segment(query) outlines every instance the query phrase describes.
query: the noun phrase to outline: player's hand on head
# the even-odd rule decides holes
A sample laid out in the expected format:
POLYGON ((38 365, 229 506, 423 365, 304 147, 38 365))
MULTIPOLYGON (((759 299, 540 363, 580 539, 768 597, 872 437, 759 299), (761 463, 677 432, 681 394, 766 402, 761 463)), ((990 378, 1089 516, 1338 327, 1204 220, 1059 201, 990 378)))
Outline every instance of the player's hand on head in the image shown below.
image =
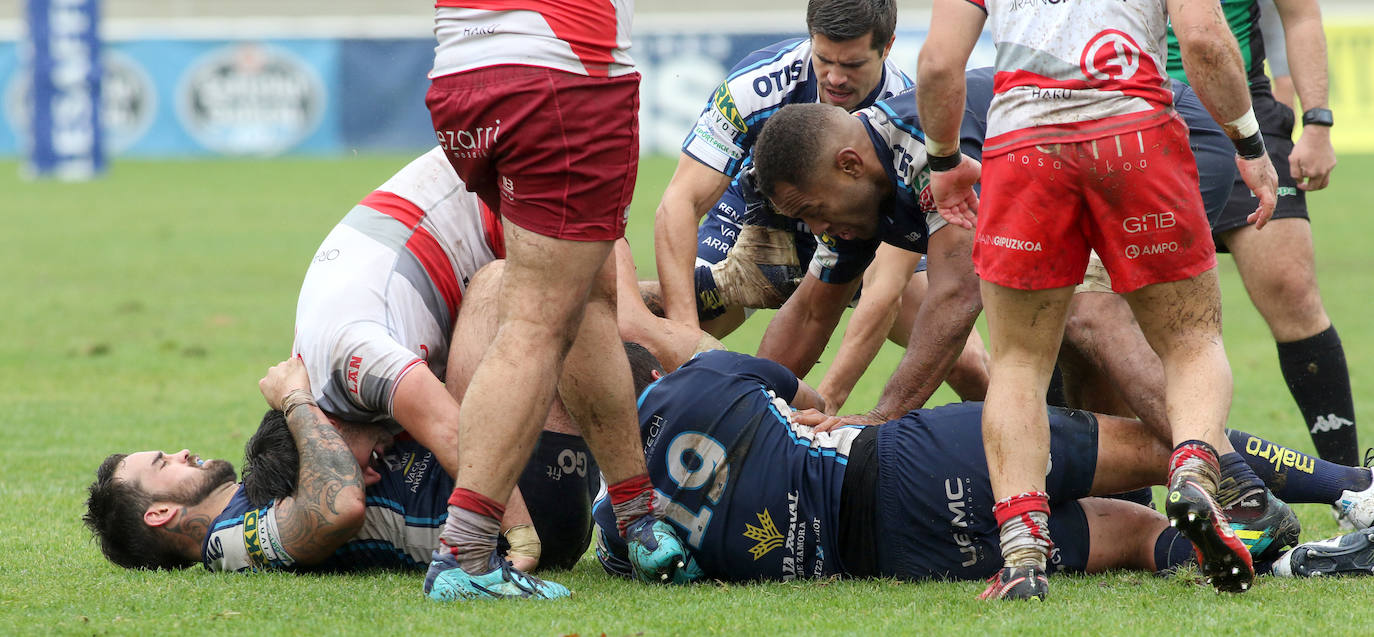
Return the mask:
POLYGON ((1247 222, 1255 225, 1256 229, 1262 229, 1272 216, 1277 200, 1277 175, 1271 160, 1267 154, 1254 159, 1244 159, 1237 155, 1236 162, 1243 180, 1259 201, 1256 211, 1247 216, 1247 222))
POLYGON ((950 224, 970 230, 975 226, 979 200, 972 187, 979 181, 981 174, 981 163, 965 155, 957 166, 947 171, 931 171, 931 190, 937 210, 942 217, 950 224))
POLYGON ((1336 164, 1337 160, 1329 138, 1329 134, 1311 133, 1304 132, 1303 136, 1299 139, 1289 157, 1290 173, 1297 183, 1298 188, 1305 191, 1314 191, 1326 188, 1329 183, 1330 175, 1336 164))
POLYGON ((280 410, 286 398, 291 392, 301 390, 310 393, 310 381, 303 362, 299 356, 294 356, 271 367, 259 382, 260 391, 272 409, 280 410))

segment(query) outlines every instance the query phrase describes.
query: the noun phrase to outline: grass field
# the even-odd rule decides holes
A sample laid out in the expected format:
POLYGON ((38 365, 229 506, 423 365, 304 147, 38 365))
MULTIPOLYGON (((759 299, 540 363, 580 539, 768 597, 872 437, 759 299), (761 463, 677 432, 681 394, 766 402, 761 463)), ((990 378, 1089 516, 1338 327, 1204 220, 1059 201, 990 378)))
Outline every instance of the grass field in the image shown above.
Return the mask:
MULTIPOLYGON (((0 431, 7 432, 0 463, 0 635, 192 633, 490 635, 559 634, 802 634, 806 633, 1055 634, 1351 633, 1374 625, 1373 580, 1283 581, 1266 578, 1245 596, 1220 597, 1188 575, 1165 579, 1139 574, 1055 578, 1049 603, 1031 606, 976 602, 982 583, 821 582, 757 585, 704 585, 670 590, 610 580, 590 556, 559 580, 577 592, 572 600, 554 604, 496 603, 438 605, 420 597, 420 576, 389 574, 360 576, 216 575, 197 569, 174 573, 127 572, 105 562, 79 521, 93 469, 110 452, 158 448, 241 461, 243 445, 265 407, 255 384, 266 368, 288 354, 299 281, 318 242, 352 205, 410 158, 397 156, 324 160, 119 162, 105 179, 87 185, 20 182, 14 162, 0 162, 0 273, 0 431)), ((1323 296, 1346 344, 1360 421, 1374 423, 1368 389, 1374 385, 1374 328, 1366 323, 1374 259, 1367 246, 1374 227, 1368 216, 1374 157, 1343 157, 1331 190, 1312 198, 1323 296)), ((1312 446, 1278 372, 1272 340, 1246 298, 1228 258, 1223 260, 1226 339, 1237 383, 1231 424, 1307 451, 1312 446)), ((650 157, 643 164, 629 231, 643 277, 652 274, 652 210, 673 163, 650 157)), ((901 353, 888 346, 849 400, 850 411, 871 405, 901 353)), ((1336 531, 1326 506, 1296 506, 1310 540, 1336 531)), ((734 349, 753 352, 767 320, 760 314, 726 342, 734 349)), ((954 399, 944 388, 934 403, 954 399)))

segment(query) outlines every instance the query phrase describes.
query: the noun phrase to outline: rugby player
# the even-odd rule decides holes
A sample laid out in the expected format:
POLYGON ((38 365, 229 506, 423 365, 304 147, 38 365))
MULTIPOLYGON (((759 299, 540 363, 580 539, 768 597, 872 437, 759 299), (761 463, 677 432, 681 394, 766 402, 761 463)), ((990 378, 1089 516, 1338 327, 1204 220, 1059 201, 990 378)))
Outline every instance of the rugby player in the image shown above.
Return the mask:
MULTIPOLYGON (((815 132, 843 128, 864 164, 848 168, 862 171, 865 183, 850 189, 816 187, 805 211, 778 201, 778 212, 829 228, 839 219, 842 232, 880 238, 881 248, 853 254, 856 243, 821 245, 805 280, 768 326, 758 355, 780 362, 799 375, 805 375, 823 350, 858 280, 855 273, 836 271, 828 266, 841 261, 874 262, 868 269, 880 281, 860 298, 853 319, 869 324, 881 323, 866 317, 887 313, 898 301, 911 268, 929 250, 931 289, 910 324, 894 326, 913 335, 906 353, 870 417, 847 418, 853 424, 882 422, 923 404, 938 385, 969 332, 981 305, 970 256, 972 232, 948 224, 935 212, 929 196, 923 137, 912 97, 907 93, 858 112, 853 120, 841 117, 828 124, 817 109, 784 109, 761 135, 761 141, 775 140, 755 149, 755 177, 766 190, 795 190, 791 181, 836 179, 841 172, 838 165, 810 166, 802 158, 817 151, 815 132)), ((1188 124, 1208 203, 1220 206, 1234 174, 1233 151, 1223 132, 1210 119, 1190 89, 1178 87, 1176 101, 1188 124)), ((993 84, 991 67, 966 72, 967 96, 960 146, 970 157, 981 157, 993 84)), ((832 384, 830 375, 821 384, 849 390, 880 344, 883 329, 862 334, 846 334, 842 352, 857 340, 854 350, 865 355, 837 360, 832 367, 845 365, 855 371, 832 384)))
MULTIPOLYGON (((1003 564, 980 431, 981 403, 963 403, 914 411, 880 426, 843 428, 819 434, 811 425, 824 417, 816 412, 794 412, 788 403, 807 386, 787 369, 771 361, 723 351, 705 352, 665 376, 648 352, 628 345, 640 400, 640 429, 653 482, 666 503, 667 517, 688 541, 694 564, 704 577, 726 581, 823 577, 835 575, 977 580, 996 574, 1003 564)), ((1086 573, 1118 568, 1165 571, 1195 558, 1192 545, 1157 512, 1129 502, 1088 497, 1164 482, 1170 448, 1138 421, 1051 407, 1052 459, 1047 478, 1053 509, 1048 523, 1057 541, 1050 563, 1055 570, 1086 573)), ((1268 468, 1270 477, 1294 502, 1351 500, 1365 524, 1374 523, 1374 492, 1370 471, 1327 463, 1239 432, 1230 432, 1256 469, 1268 468)), ((623 546, 608 511, 599 503, 597 555, 608 572, 628 575, 623 546)), ((1374 546, 1367 537, 1342 549, 1360 559, 1374 558, 1374 546)), ((1316 560, 1292 558, 1313 573, 1333 572, 1316 560)), ((1279 546, 1257 547, 1266 560, 1280 555, 1279 546)))
MULTIPOLYGON (((1230 252, 1253 304, 1267 324, 1276 343, 1280 369, 1320 457, 1348 465, 1358 464, 1359 447, 1349 372, 1342 343, 1326 311, 1317 284, 1312 233, 1305 193, 1325 189, 1337 160, 1331 142, 1332 113, 1328 107, 1327 54, 1318 0, 1276 0, 1272 4, 1254 0, 1223 0, 1224 17, 1241 46, 1248 77, 1250 95, 1269 156, 1278 174, 1279 190, 1273 216, 1262 234, 1245 222, 1247 213, 1254 208, 1254 197, 1245 183, 1237 178, 1227 206, 1208 217, 1218 252, 1230 252), (1283 57, 1302 109, 1300 138, 1295 145, 1292 139, 1295 115, 1291 107, 1276 100, 1265 72, 1266 57, 1283 57), (1271 37, 1269 26, 1261 30, 1262 11, 1277 13, 1279 43, 1286 49, 1270 52, 1265 45, 1271 37)), ((1169 39, 1168 73, 1175 81, 1187 82, 1176 38, 1169 39)), ((1269 60, 1276 74, 1280 66, 1269 60)))
POLYGON ((514 0, 487 2, 437 0, 435 7, 435 59, 426 100, 439 142, 463 183, 505 221, 507 257, 498 316, 500 326, 479 364, 459 417, 458 475, 447 518, 422 591, 433 600, 446 601, 507 597, 562 598, 570 593, 563 585, 531 579, 507 564, 496 552, 505 507, 558 393, 597 456, 622 530, 629 535, 634 564, 645 580, 672 579, 684 557, 679 540, 654 510, 651 488, 634 433, 634 402, 616 324, 614 242, 623 237, 638 166, 638 75, 628 52, 633 2, 514 0))
POLYGON ((782 41, 751 53, 738 63, 714 92, 682 146, 677 168, 662 196, 655 217, 655 256, 665 317, 702 328, 719 338, 732 331, 745 319, 744 307, 775 307, 784 299, 799 268, 780 265, 807 263, 817 241, 803 223, 782 219, 782 230, 741 225, 741 216, 764 203, 745 182, 733 181, 747 163, 754 142, 767 119, 785 104, 825 102, 854 112, 911 87, 911 81, 888 56, 895 38, 896 6, 892 0, 808 0, 806 20, 809 37, 782 41), (744 252, 772 250, 776 264, 760 267, 751 259, 723 262, 737 242, 744 252), (741 228, 749 228, 750 236, 740 236, 741 228))
POLYGON ((1045 598, 1048 587, 1042 575, 1050 544, 1044 524, 1050 511, 1040 470, 1049 452, 1049 432, 1042 407, 1074 285, 1080 283, 1090 249, 1096 249, 1163 362, 1168 380, 1166 397, 1175 446, 1165 510, 1200 550, 1205 577, 1220 591, 1244 592, 1254 577, 1249 554, 1234 535, 1214 499, 1220 472, 1217 458, 1231 397, 1231 377, 1221 338, 1220 301, 1212 242, 1196 239, 1207 219, 1197 192, 1198 177, 1188 158, 1187 129, 1173 109, 1163 39, 1171 23, 1179 35, 1183 58, 1206 105, 1236 144, 1238 170, 1260 199, 1246 220, 1263 228, 1273 211, 1276 176, 1265 155, 1235 41, 1220 25, 1221 8, 1169 0, 1143 0, 1105 5, 1089 19, 1074 19, 1066 5, 1017 7, 983 0, 939 0, 933 5, 931 34, 919 59, 917 102, 927 138, 933 197, 941 216, 970 230, 979 207, 973 187, 981 172, 978 162, 961 163, 959 144, 964 84, 960 75, 986 21, 998 50, 998 83, 988 118, 986 213, 981 216, 974 253, 991 331, 993 382, 989 387, 985 437, 1007 565, 983 597, 995 599, 1045 598))
MULTIPOLYGON (((407 432, 392 449, 385 420, 374 423, 335 419, 321 411, 325 424, 333 424, 348 442, 354 464, 360 466, 369 498, 360 530, 330 532, 336 554, 321 550, 318 539, 306 556, 282 548, 273 562, 261 551, 268 531, 290 525, 281 519, 296 510, 281 505, 293 488, 253 487, 269 475, 284 476, 281 469, 265 474, 256 468, 281 464, 259 456, 282 453, 282 413, 270 412, 248 449, 244 485, 227 491, 230 501, 208 500, 182 518, 208 521, 214 536, 194 558, 213 570, 261 569, 293 566, 338 568, 332 559, 343 555, 351 566, 426 567, 446 514, 445 501, 453 486, 452 476, 442 468, 441 453, 432 453, 407 432)), ((596 463, 576 436, 561 432, 573 430, 564 412, 554 409, 539 452, 528 463, 522 476, 534 525, 544 538, 543 567, 569 568, 581 557, 590 541, 591 522, 590 503, 600 484, 596 463)), ((146 473, 150 469, 201 469, 196 475, 214 475, 216 481, 233 481, 233 470, 223 460, 198 464, 188 451, 175 454, 148 453, 110 456, 102 465, 92 489, 88 520, 111 560, 124 566, 154 568, 185 565, 189 550, 183 545, 179 561, 165 562, 158 554, 139 549, 152 531, 131 522, 128 511, 138 509, 159 494, 172 493, 170 501, 188 505, 193 498, 182 484, 173 490, 146 473), (143 461, 144 457, 170 457, 170 462, 143 461)), ((501 260, 480 269, 466 284, 464 306, 454 326, 454 341, 442 345, 448 351, 447 382, 459 401, 482 350, 495 334, 501 260)), ((299 436, 289 454, 294 458, 299 448, 302 481, 325 475, 311 464, 323 435, 318 433, 303 440, 299 436)), ((285 419, 293 430, 315 431, 312 423, 285 419)), ((286 394, 267 395, 269 405, 280 405, 286 394)), ((312 389, 308 373, 304 379, 290 389, 312 389)), ((309 366, 296 357, 279 368, 309 366)), ((519 548, 519 535, 507 538, 512 550, 519 548)), ((314 402, 318 389, 299 397, 314 402)), ((298 471, 293 464, 290 483, 294 488, 298 471)), ((275 367, 271 379, 286 373, 275 367)), ((402 314, 398 303, 392 312, 402 314)))

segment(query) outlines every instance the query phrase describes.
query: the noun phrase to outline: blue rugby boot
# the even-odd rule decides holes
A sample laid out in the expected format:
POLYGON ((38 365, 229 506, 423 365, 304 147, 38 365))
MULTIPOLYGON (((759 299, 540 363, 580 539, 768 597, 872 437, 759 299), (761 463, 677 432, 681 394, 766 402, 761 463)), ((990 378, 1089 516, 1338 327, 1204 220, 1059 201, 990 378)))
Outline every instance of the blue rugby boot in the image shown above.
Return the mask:
POLYGON ((516 569, 497 553, 493 552, 489 561, 490 570, 482 574, 470 574, 462 570, 452 552, 435 550, 423 586, 424 594, 432 600, 441 601, 462 601, 482 599, 555 599, 567 597, 571 594, 567 587, 528 575, 516 569))
POLYGON ((1249 551, 1254 562, 1269 562, 1275 560, 1288 548, 1298 545, 1301 528, 1299 520, 1289 506, 1274 496, 1268 489, 1241 498, 1223 511, 1233 531, 1249 551))
POLYGON ((645 515, 627 525, 625 534, 630 564, 637 579, 647 583, 663 583, 686 584, 701 576, 699 568, 689 568, 687 551, 671 525, 650 515, 645 515))

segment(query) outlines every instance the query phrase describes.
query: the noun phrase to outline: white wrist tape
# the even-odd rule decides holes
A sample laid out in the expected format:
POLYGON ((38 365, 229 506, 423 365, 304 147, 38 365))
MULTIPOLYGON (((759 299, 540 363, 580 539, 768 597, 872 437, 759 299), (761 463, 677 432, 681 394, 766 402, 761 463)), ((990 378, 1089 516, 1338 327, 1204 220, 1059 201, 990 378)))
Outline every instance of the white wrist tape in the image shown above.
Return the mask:
POLYGON ((1224 127, 1228 132, 1235 131, 1232 139, 1244 139, 1252 136, 1260 132, 1259 126, 1253 108, 1250 108, 1239 118, 1225 124, 1224 127))

